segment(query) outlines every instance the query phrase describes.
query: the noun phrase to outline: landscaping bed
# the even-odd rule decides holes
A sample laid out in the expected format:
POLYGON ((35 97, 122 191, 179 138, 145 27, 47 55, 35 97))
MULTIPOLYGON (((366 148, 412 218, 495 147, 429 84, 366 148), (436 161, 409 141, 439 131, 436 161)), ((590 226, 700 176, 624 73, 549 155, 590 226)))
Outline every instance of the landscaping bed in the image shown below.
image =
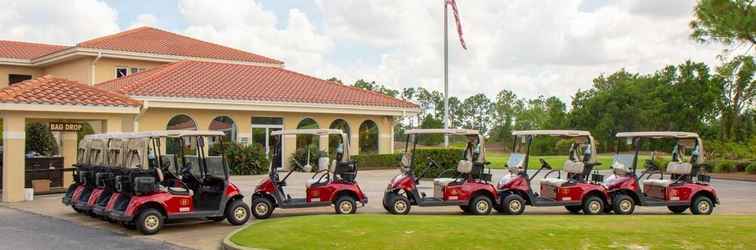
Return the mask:
POLYGON ((608 248, 657 249, 756 249, 756 216, 703 216, 681 215, 618 216, 614 215, 598 216, 565 215, 551 216, 524 215, 520 216, 455 216, 427 215, 400 216, 363 214, 347 216, 332 215, 300 216, 259 221, 231 237, 231 241, 241 246, 272 249, 604 249, 608 248))

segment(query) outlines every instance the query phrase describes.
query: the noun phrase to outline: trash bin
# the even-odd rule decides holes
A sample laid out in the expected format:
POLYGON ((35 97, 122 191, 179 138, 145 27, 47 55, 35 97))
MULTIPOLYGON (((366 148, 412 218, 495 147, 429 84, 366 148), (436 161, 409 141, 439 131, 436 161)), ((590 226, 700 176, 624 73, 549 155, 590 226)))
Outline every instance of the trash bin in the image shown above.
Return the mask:
POLYGON ((25 188, 25 200, 28 201, 33 201, 34 197, 34 189, 32 188, 25 188))

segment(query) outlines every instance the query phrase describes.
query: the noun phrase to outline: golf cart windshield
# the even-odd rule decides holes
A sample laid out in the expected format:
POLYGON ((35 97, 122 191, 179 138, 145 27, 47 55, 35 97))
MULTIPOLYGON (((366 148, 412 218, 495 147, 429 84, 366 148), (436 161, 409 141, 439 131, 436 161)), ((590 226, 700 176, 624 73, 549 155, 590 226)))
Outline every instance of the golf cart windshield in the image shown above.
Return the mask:
POLYGON ((506 164, 507 168, 517 169, 521 169, 524 167, 524 163, 527 152, 528 142, 530 136, 515 136, 515 143, 512 151, 506 164))
POLYGON ((636 154, 635 150, 635 146, 633 138, 620 138, 617 147, 617 152, 614 156, 612 166, 615 169, 631 169, 635 167, 634 162, 636 154))

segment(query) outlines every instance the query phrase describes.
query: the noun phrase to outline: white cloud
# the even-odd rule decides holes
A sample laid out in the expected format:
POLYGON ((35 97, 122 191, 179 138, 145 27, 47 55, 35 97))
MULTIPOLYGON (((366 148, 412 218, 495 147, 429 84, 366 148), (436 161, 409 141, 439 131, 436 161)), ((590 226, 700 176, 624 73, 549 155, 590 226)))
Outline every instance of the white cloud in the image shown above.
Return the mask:
POLYGON ((146 26, 153 27, 157 27, 158 25, 158 21, 157 17, 151 14, 141 14, 137 16, 135 21, 130 25, 128 29, 129 29, 146 26))
POLYGON ((282 60, 286 63, 287 68, 309 72, 316 72, 325 63, 324 56, 327 50, 333 46, 332 39, 320 33, 310 21, 305 13, 297 9, 290 9, 286 20, 285 25, 278 26, 279 17, 256 1, 237 0, 231 1, 209 1, 181 0, 179 4, 179 10, 188 23, 185 33, 191 36, 227 45, 282 60))
MULTIPOLYGON (((492 97, 501 89, 511 89, 521 96, 556 95, 567 101, 579 89, 590 88, 592 79, 604 72, 611 73, 623 68, 649 73, 667 64, 678 64, 688 59, 713 63, 721 48, 701 46, 688 39, 688 25, 694 1, 646 1, 632 0, 610 1, 588 11, 581 11, 581 0, 538 2, 522 1, 458 1, 466 40, 470 50, 464 51, 459 46, 454 26, 450 23, 450 86, 452 95, 466 96, 482 92, 492 97)), ((380 55, 380 65, 366 65, 362 64, 338 65, 347 82, 363 77, 382 82, 396 88, 422 86, 442 90, 442 1, 402 1, 368 2, 352 0, 317 1, 327 25, 326 34, 335 39, 347 39, 389 52, 380 55)))
POLYGON ((69 45, 91 38, 117 32, 119 28, 117 24, 117 12, 103 1, 91 0, 49 1, 34 0, 16 1, 0 0, 0 39, 60 44, 69 45))

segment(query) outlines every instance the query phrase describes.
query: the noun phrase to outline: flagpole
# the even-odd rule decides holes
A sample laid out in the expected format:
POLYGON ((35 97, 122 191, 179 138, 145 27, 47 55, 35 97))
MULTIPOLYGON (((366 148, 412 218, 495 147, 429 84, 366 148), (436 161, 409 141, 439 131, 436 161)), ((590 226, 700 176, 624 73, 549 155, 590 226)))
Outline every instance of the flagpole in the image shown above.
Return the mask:
MULTIPOLYGON (((444 50, 444 119, 444 129, 448 129, 449 125, 449 115, 448 92, 448 26, 448 4, 447 0, 443 0, 444 2, 444 26, 443 24, 444 32, 444 44, 443 42, 444 50)), ((444 146, 448 148, 449 141, 448 134, 444 134, 444 146)))

